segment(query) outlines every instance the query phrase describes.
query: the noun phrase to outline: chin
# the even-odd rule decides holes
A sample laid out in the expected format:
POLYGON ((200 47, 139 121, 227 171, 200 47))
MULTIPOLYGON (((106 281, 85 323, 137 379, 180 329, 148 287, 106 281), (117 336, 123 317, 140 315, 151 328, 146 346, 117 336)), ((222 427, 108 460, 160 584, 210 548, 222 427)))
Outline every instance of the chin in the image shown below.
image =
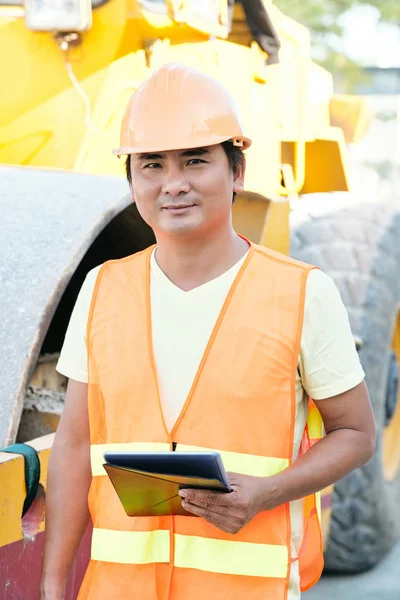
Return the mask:
POLYGON ((184 235, 189 233, 193 233, 202 229, 204 224, 197 222, 190 222, 190 218, 186 220, 182 219, 181 222, 168 223, 164 223, 157 229, 161 232, 167 234, 171 234, 184 235))

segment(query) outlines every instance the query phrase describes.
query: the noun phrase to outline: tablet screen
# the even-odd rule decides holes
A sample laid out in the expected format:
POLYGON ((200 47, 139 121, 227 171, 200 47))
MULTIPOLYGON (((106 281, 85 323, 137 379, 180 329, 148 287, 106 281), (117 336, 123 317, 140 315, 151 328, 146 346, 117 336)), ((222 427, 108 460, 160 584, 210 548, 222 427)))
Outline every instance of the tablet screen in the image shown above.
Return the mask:
POLYGON ((220 454, 212 451, 190 452, 142 452, 122 451, 114 452, 110 451, 104 453, 104 458, 108 464, 116 466, 166 475, 198 477, 209 479, 216 479, 230 490, 230 485, 220 454))

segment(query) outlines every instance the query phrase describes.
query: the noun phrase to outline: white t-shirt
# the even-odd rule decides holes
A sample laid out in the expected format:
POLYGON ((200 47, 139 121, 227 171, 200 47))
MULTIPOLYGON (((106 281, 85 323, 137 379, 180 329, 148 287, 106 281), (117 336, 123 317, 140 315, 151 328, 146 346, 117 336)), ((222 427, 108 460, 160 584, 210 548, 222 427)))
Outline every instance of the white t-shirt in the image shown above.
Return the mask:
MULTIPOLYGON (((189 291, 184 291, 173 284, 159 267, 153 251, 150 264, 150 282, 153 347, 162 406, 167 427, 171 430, 179 415, 190 389, 206 346, 227 294, 245 258, 219 277, 189 291)), ((305 425, 308 405, 307 394, 316 400, 332 397, 353 388, 363 380, 364 374, 357 355, 346 311, 336 287, 331 278, 319 270, 314 270, 309 273, 307 282, 303 326, 296 384, 296 399, 297 403, 293 459, 297 457, 305 425)), ((57 367, 58 371, 69 378, 82 382, 88 382, 86 339, 86 328, 93 290, 100 266, 88 273, 80 292, 72 314, 57 367)), ((299 549, 302 538, 302 500, 290 503, 292 522, 292 550, 294 555, 299 549)), ((288 600, 296 600, 300 597, 298 563, 292 563, 288 600)))

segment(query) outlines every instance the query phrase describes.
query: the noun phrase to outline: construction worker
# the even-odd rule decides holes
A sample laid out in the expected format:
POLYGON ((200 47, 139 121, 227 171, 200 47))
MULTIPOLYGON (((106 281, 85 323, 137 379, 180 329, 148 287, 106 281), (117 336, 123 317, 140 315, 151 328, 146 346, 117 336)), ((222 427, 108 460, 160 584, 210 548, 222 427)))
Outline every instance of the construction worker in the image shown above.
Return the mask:
POLYGON ((156 246, 121 260, 108 261, 88 274, 73 311, 57 369, 69 378, 65 409, 54 442, 48 473, 46 536, 41 588, 41 600, 62 600, 68 573, 90 514, 93 524, 91 558, 78 598, 86 600, 212 600, 295 600, 319 579, 323 562, 316 493, 366 462, 373 454, 375 442, 374 419, 344 305, 332 280, 319 270, 249 242, 233 231, 231 211, 234 195, 243 191, 246 161, 243 152, 252 143, 244 134, 234 99, 219 82, 189 67, 174 64, 162 67, 133 94, 123 121, 119 155, 127 155, 127 170, 132 196, 142 217, 155 232, 156 246), (183 507, 193 516, 127 517, 102 465, 105 449, 180 450, 189 449, 217 449, 223 457, 233 490, 231 494, 189 489, 181 491, 183 507), (327 436, 315 431, 321 414, 327 436), (320 412, 308 400, 311 396, 320 412))

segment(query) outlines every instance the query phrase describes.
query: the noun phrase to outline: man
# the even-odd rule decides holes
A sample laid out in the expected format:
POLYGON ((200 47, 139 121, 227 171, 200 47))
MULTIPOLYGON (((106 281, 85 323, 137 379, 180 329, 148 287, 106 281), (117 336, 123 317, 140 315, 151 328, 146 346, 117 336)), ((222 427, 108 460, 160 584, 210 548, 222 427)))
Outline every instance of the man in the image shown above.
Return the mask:
MULTIPOLYGON (((315 493, 369 460, 375 445, 374 421, 364 380, 345 310, 333 282, 318 270, 248 242, 233 231, 231 218, 232 198, 244 189, 245 159, 242 151, 252 143, 243 133, 235 102, 219 82, 183 65, 166 65, 145 82, 131 99, 122 125, 121 146, 115 154, 127 154, 127 172, 134 200, 143 219, 153 228, 158 245, 128 258, 107 263, 88 274, 74 309, 57 370, 70 377, 65 408, 55 439, 49 467, 46 536, 42 581, 42 600, 61 600, 78 543, 89 519, 87 495, 94 528, 91 559, 78 599, 196 600, 200 599, 295 600, 319 578, 322 567, 322 551, 315 493), (182 489, 182 505, 192 516, 127 517, 101 465, 104 450, 119 449, 176 450, 208 448, 220 451, 233 488, 231 495, 182 489), (316 438, 310 417, 306 428, 309 395, 316 401, 327 435, 306 452, 310 436, 316 438)), ((311 404, 310 416, 319 416, 311 404)))

